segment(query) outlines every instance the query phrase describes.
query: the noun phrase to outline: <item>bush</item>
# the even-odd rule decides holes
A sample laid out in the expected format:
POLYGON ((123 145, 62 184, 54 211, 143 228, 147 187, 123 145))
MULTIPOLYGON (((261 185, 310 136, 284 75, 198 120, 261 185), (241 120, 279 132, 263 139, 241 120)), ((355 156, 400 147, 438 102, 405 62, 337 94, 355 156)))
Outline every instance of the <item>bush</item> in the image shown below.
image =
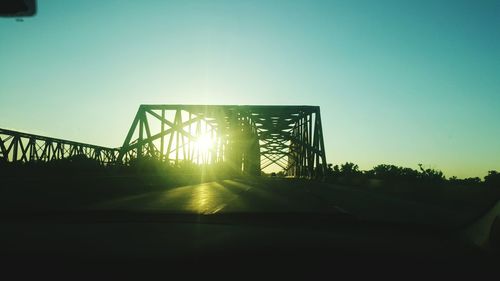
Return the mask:
POLYGON ((490 171, 488 171, 488 175, 484 177, 485 183, 485 184, 489 186, 500 187, 500 173, 494 170, 490 171))

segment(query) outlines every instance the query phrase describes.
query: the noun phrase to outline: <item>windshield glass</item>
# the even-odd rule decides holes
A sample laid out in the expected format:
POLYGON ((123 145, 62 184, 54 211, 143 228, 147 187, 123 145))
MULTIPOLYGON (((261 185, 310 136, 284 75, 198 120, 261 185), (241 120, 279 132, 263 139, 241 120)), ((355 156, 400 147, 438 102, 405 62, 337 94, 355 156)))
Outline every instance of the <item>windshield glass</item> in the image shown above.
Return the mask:
POLYGON ((237 213, 325 214, 353 216, 357 218, 431 224, 459 224, 474 218, 500 198, 500 125, 500 63, 500 5, 493 1, 80 1, 39 1, 34 17, 0 17, 0 97, 0 208, 5 212, 91 210, 127 210, 204 214, 237 213))

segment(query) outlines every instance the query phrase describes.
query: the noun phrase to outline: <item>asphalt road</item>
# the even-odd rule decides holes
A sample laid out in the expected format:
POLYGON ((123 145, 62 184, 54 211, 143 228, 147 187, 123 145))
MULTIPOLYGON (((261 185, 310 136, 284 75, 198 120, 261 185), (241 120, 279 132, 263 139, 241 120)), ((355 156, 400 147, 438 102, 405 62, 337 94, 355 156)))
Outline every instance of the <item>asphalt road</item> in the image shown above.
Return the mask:
POLYGON ((274 179, 233 179, 172 188, 167 188, 163 191, 155 191, 137 195, 119 198, 99 203, 92 207, 100 209, 155 210, 163 211, 182 212, 205 214, 241 212, 338 212, 336 208, 328 202, 314 195, 300 182, 294 180, 274 179))
POLYGON ((455 209, 451 210, 444 207, 405 200, 374 192, 367 191, 354 188, 301 180, 274 178, 262 178, 258 179, 233 179, 172 188, 109 200, 93 205, 91 209, 134 210, 154 210, 170 212, 184 212, 204 214, 229 213, 253 213, 257 212, 278 213, 347 213, 360 219, 381 221, 402 222, 448 226, 458 226, 472 219, 476 214, 455 209))
MULTIPOLYGON (((454 241, 434 234, 435 228, 421 227, 419 225, 450 226, 460 225, 468 215, 462 211, 400 199, 372 191, 305 180, 273 178, 243 178, 177 187, 156 186, 149 189, 143 185, 129 184, 140 189, 132 195, 120 195, 113 193, 113 199, 96 200, 94 191, 107 186, 92 186, 91 204, 80 204, 75 213, 66 212, 62 205, 58 212, 38 216, 38 212, 48 205, 38 205, 36 212, 20 215, 9 213, 3 215, 4 231, 0 232, 1 247, 8 257, 19 258, 23 265, 25 257, 31 257, 36 265, 41 260, 47 260, 51 266, 63 259, 71 260, 75 257, 86 260, 121 261, 145 262, 157 258, 161 259, 210 261, 219 266, 231 261, 238 261, 249 253, 247 261, 253 264, 264 257, 271 255, 266 262, 270 264, 294 254, 286 260, 287 264, 295 259, 303 263, 315 256, 317 261, 331 260, 332 253, 354 253, 355 264, 359 263, 356 255, 361 251, 378 258, 385 255, 397 261, 397 253, 404 253, 411 257, 418 255, 435 256, 437 250, 447 258, 463 250, 462 246, 457 246, 454 241), (265 213, 249 219, 244 216, 191 216, 187 219, 177 213, 201 214, 265 213), (377 223, 344 223, 339 213, 346 213, 358 219, 372 221, 377 223), (377 222, 399 222, 412 224, 411 230, 392 224, 381 224, 377 222), (107 212, 102 210, 124 210, 133 212, 107 212), (269 214, 280 213, 277 217, 269 214), (303 217, 297 213, 307 213, 303 217), (98 212, 85 212, 90 209, 98 212), (330 213, 334 216, 323 216, 330 213)), ((76 193, 69 188, 68 192, 50 202, 60 202, 67 198, 67 207, 75 204, 75 198, 66 195, 76 193)), ((28 206, 26 198, 33 199, 23 191, 14 202, 18 205, 28 206)), ((82 189, 78 189, 78 196, 84 196, 82 189)))

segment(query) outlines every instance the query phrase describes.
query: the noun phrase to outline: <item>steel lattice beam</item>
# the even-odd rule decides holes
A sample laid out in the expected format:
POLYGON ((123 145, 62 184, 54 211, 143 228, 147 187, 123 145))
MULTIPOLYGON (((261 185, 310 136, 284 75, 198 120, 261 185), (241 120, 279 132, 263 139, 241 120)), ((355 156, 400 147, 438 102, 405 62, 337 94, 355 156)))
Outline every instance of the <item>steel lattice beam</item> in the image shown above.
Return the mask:
POLYGON ((211 105, 141 105, 136 115, 118 156, 119 161, 126 163, 135 158, 150 157, 179 164, 179 160, 207 164, 223 163, 237 170, 258 175, 262 169, 274 164, 279 166, 291 176, 298 177, 314 178, 323 176, 326 171, 326 159, 319 106, 261 106, 211 105), (213 145, 201 158, 195 144, 201 135, 209 135, 213 145))
POLYGON ((78 155, 84 155, 89 158, 96 160, 102 164, 116 163, 119 149, 104 147, 77 142, 26 133, 12 130, 0 129, 0 161, 15 162, 44 162, 72 157, 78 155))
POLYGON ((141 105, 138 110, 123 144, 121 148, 110 148, 8 130, 0 129, 0 160, 14 162, 47 161, 66 158, 76 155, 84 155, 105 164, 110 163, 128 164, 132 160, 147 157, 170 162, 178 165, 181 160, 201 164, 223 164, 227 168, 251 174, 260 174, 261 170, 273 165, 281 167, 289 176, 311 178, 317 178, 325 175, 327 165, 320 112, 317 106, 209 105, 141 105), (202 147, 202 139, 207 143, 202 147))

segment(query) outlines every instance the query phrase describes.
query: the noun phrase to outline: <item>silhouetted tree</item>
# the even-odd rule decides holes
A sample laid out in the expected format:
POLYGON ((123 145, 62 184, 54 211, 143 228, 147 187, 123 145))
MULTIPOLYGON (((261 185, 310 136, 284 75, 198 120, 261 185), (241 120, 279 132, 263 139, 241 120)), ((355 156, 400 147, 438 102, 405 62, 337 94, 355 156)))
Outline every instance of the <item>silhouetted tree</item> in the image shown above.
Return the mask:
POLYGON ((331 182, 335 182, 340 175, 339 165, 332 166, 334 165, 330 163, 330 164, 327 165, 326 177, 326 181, 331 182))
POLYGON ((471 177, 463 179, 460 179, 455 176, 452 177, 448 179, 448 181, 451 184, 455 185, 474 186, 480 185, 482 182, 480 178, 478 177, 471 177))
POLYGON ((500 187, 500 173, 495 170, 490 170, 492 171, 488 171, 488 175, 484 177, 485 183, 485 184, 489 186, 500 187))
POLYGON ((393 165, 380 164, 376 166, 371 170, 364 173, 374 178, 391 181, 391 180, 417 181, 419 178, 419 172, 413 169, 409 168, 400 167, 393 165))
POLYGON ((350 162, 346 162, 340 166, 340 173, 344 176, 348 176, 361 175, 362 173, 359 169, 358 165, 350 162))
POLYGON ((330 164, 327 165, 327 173, 328 175, 332 175, 338 173, 340 173, 340 170, 338 165, 332 166, 334 165, 330 163, 330 164))
POLYGON ((419 167, 421 172, 420 174, 423 181, 431 183, 440 183, 444 182, 445 178, 444 173, 443 175, 442 171, 431 169, 430 168, 424 169, 422 166, 422 164, 418 164, 419 167))

